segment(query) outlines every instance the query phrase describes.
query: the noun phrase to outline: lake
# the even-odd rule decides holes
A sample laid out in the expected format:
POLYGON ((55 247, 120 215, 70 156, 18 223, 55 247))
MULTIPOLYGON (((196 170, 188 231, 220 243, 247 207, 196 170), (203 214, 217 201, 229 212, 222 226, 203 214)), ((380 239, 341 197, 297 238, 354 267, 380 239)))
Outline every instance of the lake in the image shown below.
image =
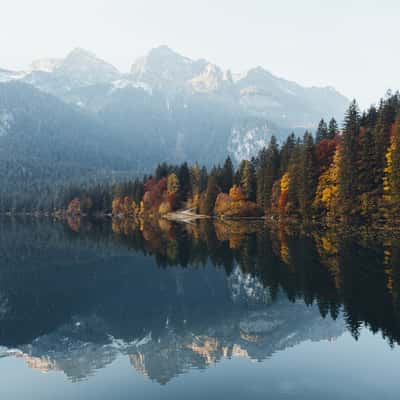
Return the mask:
POLYGON ((226 399, 365 399, 399 399, 398 367, 400 362, 400 242, 393 240, 380 241, 367 234, 349 238, 334 232, 312 232, 298 235, 285 228, 268 229, 261 223, 218 222, 202 221, 192 225, 179 225, 164 221, 60 221, 8 218, 0 222, 0 394, 2 399, 226 399))

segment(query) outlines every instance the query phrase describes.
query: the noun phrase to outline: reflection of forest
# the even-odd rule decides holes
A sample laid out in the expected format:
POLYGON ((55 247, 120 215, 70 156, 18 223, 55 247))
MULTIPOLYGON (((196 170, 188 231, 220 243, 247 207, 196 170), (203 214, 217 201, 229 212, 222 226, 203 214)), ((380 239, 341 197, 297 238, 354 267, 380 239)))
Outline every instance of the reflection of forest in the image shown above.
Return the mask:
POLYGON ((308 235, 289 234, 284 228, 272 232, 260 222, 218 221, 199 221, 195 224, 179 225, 163 220, 68 221, 65 225, 59 222, 33 220, 17 221, 7 220, 0 225, 0 357, 3 349, 19 348, 13 355, 24 358, 30 366, 43 370, 62 370, 73 380, 84 378, 113 361, 119 354, 128 355, 133 366, 161 384, 193 367, 204 368, 222 358, 239 356, 262 360, 275 352, 308 340, 332 339, 342 334, 347 327, 356 339, 364 325, 374 332, 380 332, 392 345, 400 343, 399 311, 400 257, 400 244, 395 241, 380 243, 365 237, 347 238, 332 232, 314 232, 308 235))

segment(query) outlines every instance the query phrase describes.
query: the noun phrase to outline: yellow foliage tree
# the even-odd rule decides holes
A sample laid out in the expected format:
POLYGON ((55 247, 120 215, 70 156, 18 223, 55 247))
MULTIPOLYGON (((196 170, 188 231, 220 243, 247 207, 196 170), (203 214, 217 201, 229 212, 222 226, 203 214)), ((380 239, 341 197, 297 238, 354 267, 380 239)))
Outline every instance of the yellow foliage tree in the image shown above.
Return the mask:
POLYGON ((232 201, 238 201, 245 200, 246 198, 240 186, 236 185, 234 185, 229 191, 229 196, 232 201))
POLYGON ((393 133, 391 137, 391 141, 386 153, 386 166, 384 170, 383 185, 383 198, 385 206, 385 215, 392 223, 396 221, 400 218, 400 116, 393 127, 393 133))
POLYGON ((167 193, 170 194, 177 194, 179 191, 180 187, 179 180, 176 174, 174 173, 172 173, 168 175, 167 182, 167 193))
POLYGON ((320 175, 314 200, 313 207, 315 208, 324 214, 330 219, 335 218, 338 203, 339 191, 339 179, 340 151, 339 147, 335 152, 332 163, 327 170, 320 175))

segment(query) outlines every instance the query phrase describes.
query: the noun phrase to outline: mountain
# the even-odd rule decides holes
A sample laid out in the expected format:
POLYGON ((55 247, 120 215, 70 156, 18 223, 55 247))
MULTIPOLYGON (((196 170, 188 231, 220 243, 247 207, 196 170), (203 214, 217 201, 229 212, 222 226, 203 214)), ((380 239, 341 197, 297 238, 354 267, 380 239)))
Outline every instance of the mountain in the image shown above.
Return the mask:
POLYGON ((25 83, 14 81, 0 84, 0 168, 1 174, 0 203, 9 201, 10 196, 22 204, 24 196, 32 190, 36 190, 38 198, 43 195, 43 186, 80 180, 84 177, 107 177, 116 170, 120 171, 134 169, 130 151, 123 141, 116 142, 101 122, 98 117, 66 103, 52 95, 43 92, 25 83))
POLYGON ((228 152, 236 162, 253 156, 268 143, 272 134, 282 141, 291 130, 302 134, 305 129, 314 129, 320 117, 341 119, 349 101, 332 88, 307 88, 275 76, 259 66, 243 74, 233 74, 205 60, 193 60, 179 54, 165 46, 160 46, 134 62, 128 73, 122 73, 113 66, 85 50, 76 48, 63 59, 45 59, 34 61, 26 71, 12 71, 0 69, 0 154, 2 163, 11 156, 16 160, 22 160, 32 166, 46 159, 53 171, 74 158, 75 165, 95 169, 99 164, 107 169, 120 171, 123 163, 124 172, 134 170, 138 173, 149 171, 160 161, 177 162, 188 160, 208 165, 222 161, 228 152))

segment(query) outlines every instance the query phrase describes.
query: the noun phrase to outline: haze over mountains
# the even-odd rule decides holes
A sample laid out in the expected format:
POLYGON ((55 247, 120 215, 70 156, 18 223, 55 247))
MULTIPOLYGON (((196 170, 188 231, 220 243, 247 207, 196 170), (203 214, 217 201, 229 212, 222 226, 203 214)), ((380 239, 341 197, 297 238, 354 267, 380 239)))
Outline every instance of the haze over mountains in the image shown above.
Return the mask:
POLYGON ((306 88, 292 82, 276 77, 260 66, 241 74, 235 74, 205 60, 191 60, 164 46, 152 50, 144 57, 137 59, 128 73, 124 73, 87 51, 79 48, 72 51, 63 59, 45 59, 34 61, 26 71, 12 71, 0 69, 0 161, 2 170, 6 164, 7 179, 15 181, 28 176, 32 179, 55 178, 60 179, 93 175, 93 171, 111 174, 116 171, 147 172, 160 161, 177 162, 187 160, 209 165, 223 160, 229 152, 235 161, 255 155, 269 140, 272 134, 282 139, 292 131, 302 134, 305 129, 313 130, 321 117, 341 120, 349 100, 332 88, 306 88))

